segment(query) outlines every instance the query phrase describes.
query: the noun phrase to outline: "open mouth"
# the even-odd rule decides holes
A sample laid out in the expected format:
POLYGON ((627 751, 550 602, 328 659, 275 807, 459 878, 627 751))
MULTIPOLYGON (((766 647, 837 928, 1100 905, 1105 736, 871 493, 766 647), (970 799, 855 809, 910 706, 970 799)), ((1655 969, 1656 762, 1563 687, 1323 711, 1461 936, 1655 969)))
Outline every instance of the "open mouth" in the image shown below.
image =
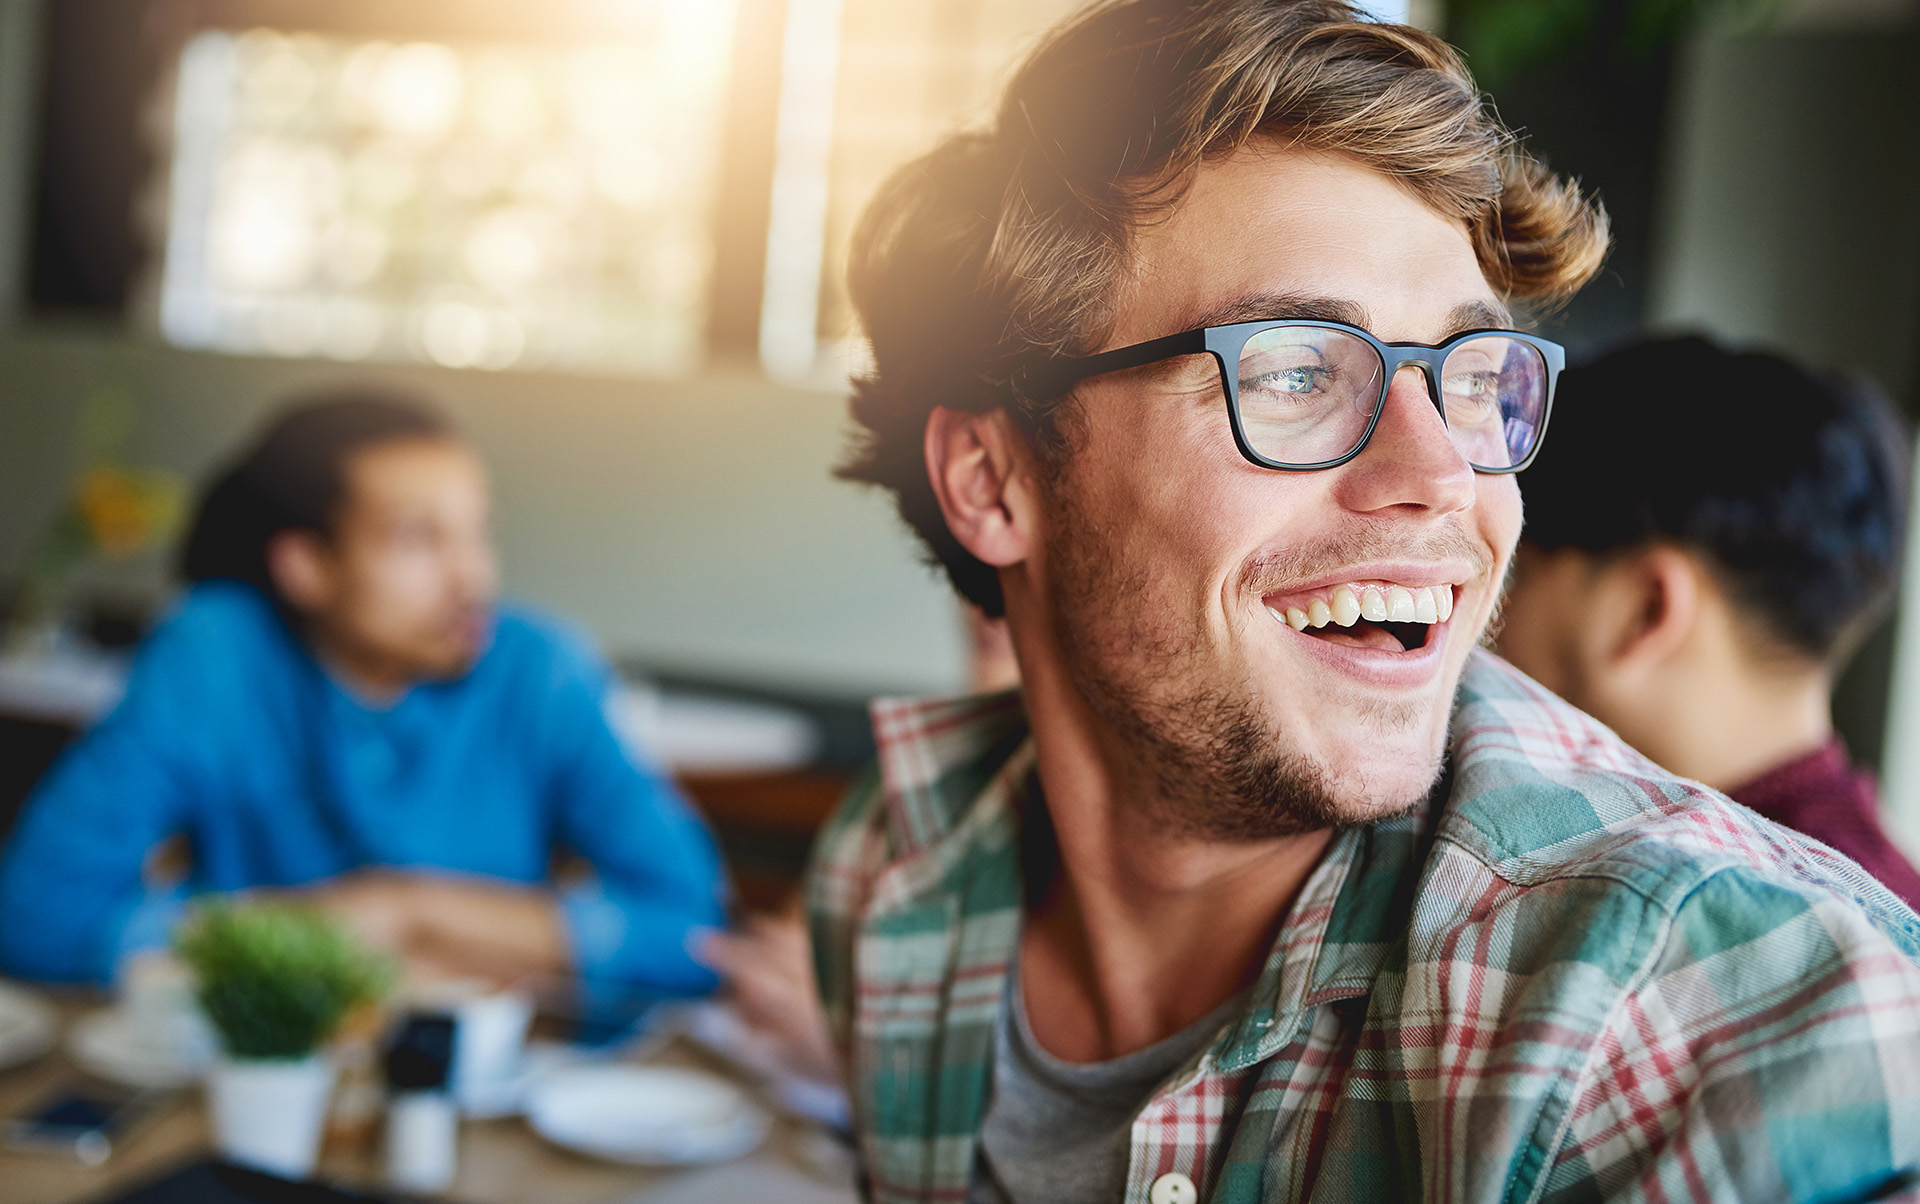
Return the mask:
POLYGON ((1335 644, 1391 652, 1410 652, 1425 648, 1436 627, 1450 619, 1454 603, 1453 585, 1411 587, 1384 582, 1343 585, 1306 595, 1267 597, 1268 612, 1297 632, 1335 644))

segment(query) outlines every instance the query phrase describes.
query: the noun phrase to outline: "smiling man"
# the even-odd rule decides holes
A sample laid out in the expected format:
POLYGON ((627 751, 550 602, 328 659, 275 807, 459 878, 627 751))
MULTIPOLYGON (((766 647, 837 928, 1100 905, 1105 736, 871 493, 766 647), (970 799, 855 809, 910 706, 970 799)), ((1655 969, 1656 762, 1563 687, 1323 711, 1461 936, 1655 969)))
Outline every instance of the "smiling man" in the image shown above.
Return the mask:
POLYGON ((1600 727, 1480 650, 1523 519, 1518 471, 1541 443, 1561 354, 1551 343, 1511 330, 1510 299, 1565 295, 1595 270, 1606 245, 1600 212, 1510 143, 1445 45, 1413 29, 1371 23, 1333 0, 1125 0, 1094 6, 1050 37, 1015 76, 995 121, 910 163, 881 193, 857 237, 852 286, 875 356, 853 406, 862 437, 846 475, 886 486, 963 596, 1008 621, 1024 687, 1017 695, 876 705, 879 764, 821 840, 811 892, 816 973, 854 1101, 868 1192, 886 1201, 1505 1200, 1894 1198, 1920 1157, 1920 920, 1846 861, 1649 764, 1600 727))

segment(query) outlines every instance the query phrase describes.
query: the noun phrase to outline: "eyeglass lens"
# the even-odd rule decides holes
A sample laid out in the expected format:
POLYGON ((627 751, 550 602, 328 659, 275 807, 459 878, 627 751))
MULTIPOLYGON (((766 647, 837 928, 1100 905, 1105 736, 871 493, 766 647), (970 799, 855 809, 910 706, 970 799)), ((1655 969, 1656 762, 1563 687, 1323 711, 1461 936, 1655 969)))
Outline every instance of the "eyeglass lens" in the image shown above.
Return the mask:
MULTIPOLYGON (((1379 352, 1368 341, 1344 330, 1316 327, 1278 327, 1252 336, 1242 349, 1237 372, 1239 415, 1243 435, 1254 452, 1275 463, 1307 465, 1340 459, 1358 447, 1383 396, 1381 382, 1385 367, 1379 352)), ((1455 445, 1472 466, 1485 469, 1504 469, 1526 460, 1539 436, 1546 406, 1547 369, 1539 349, 1518 339, 1498 334, 1473 338, 1453 348, 1442 363, 1439 379, 1447 426, 1455 445)))

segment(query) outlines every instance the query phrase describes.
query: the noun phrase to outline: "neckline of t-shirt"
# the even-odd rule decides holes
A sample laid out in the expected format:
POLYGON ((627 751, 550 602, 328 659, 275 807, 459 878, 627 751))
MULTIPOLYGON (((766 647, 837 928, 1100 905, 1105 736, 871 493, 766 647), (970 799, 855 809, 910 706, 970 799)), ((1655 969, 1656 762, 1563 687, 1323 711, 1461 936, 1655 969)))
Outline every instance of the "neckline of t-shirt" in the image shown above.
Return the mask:
POLYGON ((1017 1054, 1037 1070, 1067 1086, 1079 1089, 1157 1083, 1226 1027, 1229 1021, 1246 1003, 1252 987, 1238 991, 1195 1022, 1151 1045, 1100 1062, 1082 1063, 1064 1060, 1046 1050, 1034 1036, 1025 1004, 1016 953, 1007 972, 1008 1017, 1017 1054))

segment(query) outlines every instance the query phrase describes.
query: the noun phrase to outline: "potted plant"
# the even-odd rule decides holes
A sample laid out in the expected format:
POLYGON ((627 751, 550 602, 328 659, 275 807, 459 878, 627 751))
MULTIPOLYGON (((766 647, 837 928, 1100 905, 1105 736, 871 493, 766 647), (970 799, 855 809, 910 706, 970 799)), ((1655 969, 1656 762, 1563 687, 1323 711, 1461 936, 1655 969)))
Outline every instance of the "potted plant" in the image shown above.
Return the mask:
POLYGON ((81 404, 77 432, 80 469, 65 500, 28 551, 24 572, 10 606, 0 602, 0 622, 7 647, 15 653, 45 656, 61 653, 76 581, 94 569, 123 563, 168 543, 184 511, 185 488, 176 474, 131 463, 126 452, 139 414, 139 396, 125 384, 109 382, 91 392, 81 404))
POLYGON ((228 1159, 294 1179, 310 1175, 316 1163, 334 1071, 322 1048, 352 1010, 377 1000, 394 976, 390 962, 360 946, 342 929, 318 912, 281 903, 219 903, 203 905, 176 937, 175 948, 196 975, 198 1000, 219 1038, 222 1052, 207 1081, 215 1145, 228 1159))

